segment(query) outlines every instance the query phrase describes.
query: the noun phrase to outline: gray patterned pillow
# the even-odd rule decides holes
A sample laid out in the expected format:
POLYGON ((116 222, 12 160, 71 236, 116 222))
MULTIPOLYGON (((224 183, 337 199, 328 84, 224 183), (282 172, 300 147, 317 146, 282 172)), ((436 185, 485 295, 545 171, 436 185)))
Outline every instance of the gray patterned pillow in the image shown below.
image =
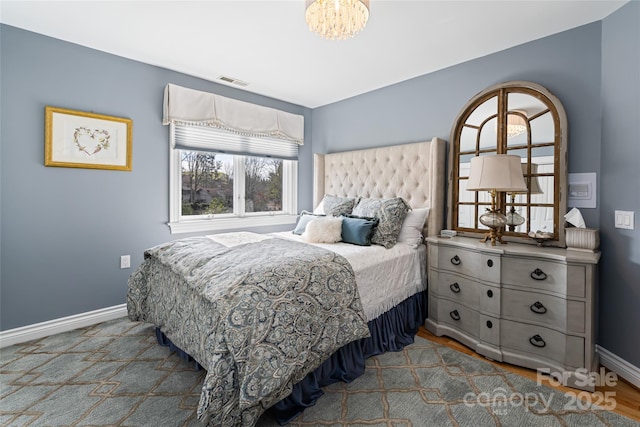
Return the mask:
POLYGON ((379 223, 375 230, 371 240, 373 244, 381 245, 388 249, 392 248, 396 243, 405 217, 410 209, 410 206, 401 198, 392 198, 390 199, 361 199, 353 210, 352 214, 365 217, 373 217, 379 219, 379 223))
POLYGON ((352 211, 357 202, 358 202, 359 198, 347 198, 330 195, 325 195, 323 201, 324 213, 329 216, 334 216, 349 215, 352 211))

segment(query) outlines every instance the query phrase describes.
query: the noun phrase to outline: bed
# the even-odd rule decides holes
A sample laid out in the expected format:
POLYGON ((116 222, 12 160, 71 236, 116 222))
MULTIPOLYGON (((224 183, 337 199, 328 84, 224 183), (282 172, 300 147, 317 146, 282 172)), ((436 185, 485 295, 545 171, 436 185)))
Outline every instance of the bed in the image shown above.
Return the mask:
MULTIPOLYGON (((169 345, 207 370, 197 415, 207 425, 255 425, 267 408, 280 424, 285 424, 322 396, 322 387, 337 381, 351 381, 363 373, 366 357, 388 351, 396 351, 409 344, 426 317, 426 249, 424 244, 358 247, 345 243, 307 243, 301 236, 288 232, 259 235, 244 232, 180 239, 145 250, 145 260, 130 278, 127 306, 131 320, 155 323, 159 344, 169 345)), ((423 235, 438 234, 443 224, 445 184, 445 141, 436 138, 425 142, 314 156, 314 206, 320 206, 326 195, 344 199, 401 199, 414 210, 429 208, 423 235)))

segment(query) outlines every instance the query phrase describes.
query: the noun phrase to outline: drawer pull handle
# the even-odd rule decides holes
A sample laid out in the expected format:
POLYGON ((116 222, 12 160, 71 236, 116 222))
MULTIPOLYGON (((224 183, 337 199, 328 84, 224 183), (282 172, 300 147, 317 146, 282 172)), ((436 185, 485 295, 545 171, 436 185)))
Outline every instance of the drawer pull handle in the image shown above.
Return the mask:
POLYGON ((451 292, 458 293, 462 290, 457 282, 450 285, 451 292))
POLYGON ((490 298, 494 297, 493 296, 493 291, 491 290, 487 290, 487 296, 490 298))
POLYGON ((544 280, 548 277, 547 276, 541 269, 537 268, 530 274, 530 277, 535 280, 544 280))
POLYGON ((487 259, 487 263, 488 267, 493 267, 493 260, 489 259, 488 261, 487 259))
POLYGON ((535 313, 540 314, 544 314, 547 312, 547 308, 540 302, 538 301, 536 302, 530 306, 530 310, 535 313))
POLYGON ((450 261, 453 265, 457 265, 456 266, 461 264, 461 261, 458 255, 456 255, 450 259, 450 261))
POLYGON ((450 317, 454 320, 458 321, 461 318, 457 310, 454 310, 450 312, 450 317))
POLYGON ((546 343, 540 335, 533 335, 529 340, 529 341, 532 345, 536 347, 541 348, 546 346, 546 343))
POLYGON ((493 325, 492 322, 493 321, 488 321, 487 320, 486 325, 489 329, 491 329, 493 325))

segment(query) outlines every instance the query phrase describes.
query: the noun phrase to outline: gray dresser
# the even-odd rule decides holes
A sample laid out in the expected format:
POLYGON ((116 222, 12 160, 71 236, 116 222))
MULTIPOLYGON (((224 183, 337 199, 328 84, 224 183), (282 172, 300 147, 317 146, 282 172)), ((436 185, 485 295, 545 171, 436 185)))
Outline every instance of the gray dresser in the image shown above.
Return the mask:
POLYGON ((445 335, 456 339, 480 354, 494 360, 548 372, 554 379, 572 387, 594 391, 592 373, 598 372, 598 361, 595 351, 596 326, 595 309, 597 266, 600 254, 514 243, 494 246, 479 242, 477 238, 459 237, 449 238, 431 237, 427 239, 428 251, 429 309, 425 327, 436 336, 445 335))

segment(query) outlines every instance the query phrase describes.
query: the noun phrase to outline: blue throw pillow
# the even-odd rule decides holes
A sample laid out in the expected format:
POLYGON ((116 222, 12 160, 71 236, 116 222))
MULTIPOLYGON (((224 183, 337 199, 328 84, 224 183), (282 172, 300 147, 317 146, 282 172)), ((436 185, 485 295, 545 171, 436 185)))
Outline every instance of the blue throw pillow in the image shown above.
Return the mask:
POLYGON ((293 234, 302 235, 306 229, 307 225, 311 220, 326 216, 323 215, 314 214, 310 212, 306 211, 301 211, 298 221, 297 225, 293 231, 293 234))
POLYGON ((343 216, 342 229, 342 242, 350 243, 362 246, 371 246, 371 238, 379 221, 377 219, 369 218, 360 218, 348 216, 343 216))

